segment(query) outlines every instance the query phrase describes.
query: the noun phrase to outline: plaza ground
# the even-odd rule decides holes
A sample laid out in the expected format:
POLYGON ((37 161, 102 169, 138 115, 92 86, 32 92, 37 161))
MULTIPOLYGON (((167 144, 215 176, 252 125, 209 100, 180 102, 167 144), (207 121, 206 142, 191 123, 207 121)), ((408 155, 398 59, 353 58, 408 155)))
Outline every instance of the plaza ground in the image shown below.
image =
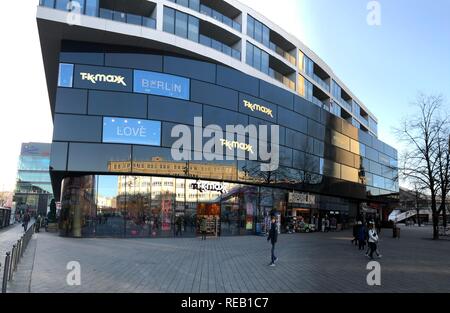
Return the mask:
POLYGON ((392 229, 384 229, 381 234, 380 248, 383 258, 378 260, 381 265, 381 286, 369 287, 366 282, 368 258, 359 250, 350 244, 351 234, 349 230, 341 232, 280 235, 277 247, 279 261, 276 267, 269 267, 270 255, 270 244, 261 236, 209 238, 205 241, 196 238, 174 239, 85 239, 64 238, 51 233, 41 232, 33 237, 7 292, 184 292, 188 293, 245 292, 255 293, 294 292, 450 292, 450 240, 431 241, 431 227, 402 227, 400 240, 392 238, 392 229), (69 272, 66 268, 69 261, 78 261, 81 266, 81 286, 67 286, 66 277, 69 272))

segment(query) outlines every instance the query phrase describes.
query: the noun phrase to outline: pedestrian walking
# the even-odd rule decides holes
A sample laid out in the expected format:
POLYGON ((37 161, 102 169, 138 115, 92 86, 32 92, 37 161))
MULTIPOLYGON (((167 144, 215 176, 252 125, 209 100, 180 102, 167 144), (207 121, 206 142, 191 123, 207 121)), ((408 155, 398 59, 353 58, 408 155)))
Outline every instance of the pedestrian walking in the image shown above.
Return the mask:
POLYGON ((176 219, 176 236, 178 236, 178 233, 181 237, 182 235, 182 217, 180 216, 179 215, 176 219))
POLYGON ((364 250, 365 248, 367 237, 367 230, 364 224, 360 221, 357 223, 359 224, 358 237, 358 242, 359 250, 364 250))
POLYGON ((358 246, 358 238, 359 230, 361 226, 362 223, 359 221, 353 225, 353 238, 350 242, 356 246, 358 246))
POLYGON ((26 212, 23 218, 23 222, 22 225, 24 228, 24 232, 26 232, 28 228, 28 224, 31 218, 30 217, 29 213, 27 212, 26 212))
POLYGON ((200 222, 200 229, 202 237, 202 240, 206 240, 207 226, 207 222, 205 217, 202 217, 201 221, 200 222))
POLYGON ((372 222, 370 223, 369 224, 368 238, 369 250, 369 254, 366 253, 366 257, 367 256, 371 259, 373 259, 373 254, 375 251, 377 255, 380 259, 381 257, 381 256, 377 251, 377 244, 379 240, 378 235, 376 231, 376 229, 374 229, 374 223, 372 222))
POLYGON ((271 251, 271 263, 268 265, 273 267, 275 266, 275 262, 279 260, 278 259, 275 255, 275 245, 277 241, 278 235, 278 225, 276 219, 277 218, 273 215, 271 218, 271 227, 269 233, 269 237, 268 235, 267 241, 270 241, 272 246, 271 251))
POLYGON ((42 221, 41 215, 38 215, 35 222, 35 232, 38 233, 40 232, 41 223, 41 219, 42 221))

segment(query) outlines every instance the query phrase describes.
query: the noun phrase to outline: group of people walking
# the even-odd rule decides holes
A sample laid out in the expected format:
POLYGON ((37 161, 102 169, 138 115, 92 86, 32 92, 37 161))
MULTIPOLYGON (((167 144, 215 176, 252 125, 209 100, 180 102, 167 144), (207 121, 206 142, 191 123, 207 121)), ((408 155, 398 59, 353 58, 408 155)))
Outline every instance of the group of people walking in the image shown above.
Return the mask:
POLYGON ((379 237, 379 229, 376 229, 374 221, 370 221, 366 224, 364 224, 359 220, 353 227, 353 238, 351 241, 351 243, 358 247, 359 250, 366 250, 365 255, 371 259, 373 259, 374 253, 376 254, 378 258, 381 258, 382 256, 379 251, 378 247, 379 237), (366 248, 366 242, 368 247, 366 248))
MULTIPOLYGON (((44 218, 40 215, 38 215, 35 219, 34 228, 35 226, 35 232, 40 232, 40 229, 42 226, 45 227, 46 232, 47 230, 48 221, 47 217, 44 217, 44 218)), ((27 212, 23 215, 22 222, 22 227, 24 228, 24 232, 26 232, 28 230, 28 226, 31 220, 31 215, 27 212)))

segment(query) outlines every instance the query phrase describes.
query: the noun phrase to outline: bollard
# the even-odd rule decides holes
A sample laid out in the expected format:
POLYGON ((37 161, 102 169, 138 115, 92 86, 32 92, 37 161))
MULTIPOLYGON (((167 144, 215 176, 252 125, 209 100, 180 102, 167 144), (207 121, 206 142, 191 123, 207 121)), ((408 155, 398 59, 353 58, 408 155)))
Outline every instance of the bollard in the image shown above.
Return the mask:
POLYGON ((20 242, 20 240, 18 240, 16 244, 15 259, 13 271, 16 271, 17 270, 17 266, 19 259, 20 242))
POLYGON ((11 281, 13 273, 13 266, 15 253, 16 245, 13 245, 13 248, 11 254, 9 265, 9 270, 8 281, 11 281))
POLYGON ((2 286, 2 293, 6 293, 7 283, 9 272, 10 254, 10 252, 7 252, 6 255, 5 260, 3 277, 2 286))

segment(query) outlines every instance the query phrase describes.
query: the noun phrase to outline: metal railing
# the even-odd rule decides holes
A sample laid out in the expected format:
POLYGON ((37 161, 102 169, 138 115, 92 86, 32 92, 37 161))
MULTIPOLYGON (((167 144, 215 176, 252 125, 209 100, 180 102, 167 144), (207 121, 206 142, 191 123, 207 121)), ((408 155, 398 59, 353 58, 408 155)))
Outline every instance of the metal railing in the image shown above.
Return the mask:
POLYGON ((30 227, 18 241, 17 239, 17 243, 13 245, 12 250, 6 253, 4 265, 0 264, 0 272, 3 265, 2 293, 6 293, 8 281, 12 281, 14 273, 17 269, 18 264, 24 253, 26 249, 33 234, 34 234, 35 224, 30 226, 30 227))

